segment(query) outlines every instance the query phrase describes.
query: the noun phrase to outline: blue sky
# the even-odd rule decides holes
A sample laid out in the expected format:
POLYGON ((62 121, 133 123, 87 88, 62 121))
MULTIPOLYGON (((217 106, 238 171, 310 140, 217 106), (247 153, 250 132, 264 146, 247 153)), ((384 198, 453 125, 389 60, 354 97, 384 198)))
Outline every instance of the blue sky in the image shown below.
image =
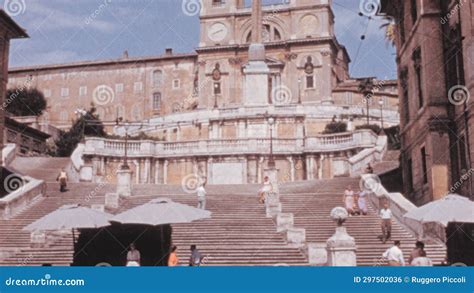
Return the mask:
MULTIPOLYGON (((131 57, 161 55, 166 47, 172 47, 175 52, 192 52, 199 42, 199 20, 197 15, 189 16, 183 13, 182 0, 33 0, 3 0, 3 7, 30 34, 30 39, 13 41, 10 53, 10 67, 70 62, 88 60, 111 59, 120 57, 125 49, 131 57)), ((384 32, 379 27, 382 22, 381 18, 369 19, 358 15, 359 0, 333 0, 333 7, 336 17, 336 35, 340 43, 346 46, 352 61, 349 69, 354 77, 365 76, 375 76, 379 78, 396 78, 395 51, 384 39, 384 32), (365 31, 366 38, 362 43, 360 37, 365 31)), ((263 0, 264 4, 278 3, 286 0, 263 0)))

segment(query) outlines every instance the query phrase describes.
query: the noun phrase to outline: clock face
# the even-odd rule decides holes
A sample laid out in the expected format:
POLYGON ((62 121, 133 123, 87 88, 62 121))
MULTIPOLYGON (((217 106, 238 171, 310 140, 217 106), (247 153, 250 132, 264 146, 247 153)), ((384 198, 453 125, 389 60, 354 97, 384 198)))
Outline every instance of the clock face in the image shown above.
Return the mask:
POLYGON ((208 30, 208 35, 209 39, 215 42, 218 42, 224 40, 228 33, 228 31, 227 26, 222 23, 213 23, 208 30))

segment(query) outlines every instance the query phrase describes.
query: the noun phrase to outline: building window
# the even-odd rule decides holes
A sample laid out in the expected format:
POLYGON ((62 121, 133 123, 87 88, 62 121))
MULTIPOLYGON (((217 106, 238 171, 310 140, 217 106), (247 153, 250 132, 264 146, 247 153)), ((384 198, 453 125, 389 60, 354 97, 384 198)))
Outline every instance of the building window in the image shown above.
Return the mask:
POLYGON ((175 89, 179 89, 180 87, 180 80, 178 79, 174 79, 172 84, 172 88, 175 89))
POLYGON ((45 89, 44 92, 43 91, 45 97, 47 98, 51 97, 52 94, 50 89, 45 89))
POLYGON ((413 182, 412 165, 412 160, 411 158, 407 160, 406 174, 407 184, 407 190, 408 192, 412 192, 413 190, 413 182))
POLYGON ((225 0, 212 0, 212 5, 215 6, 219 6, 225 4, 225 0))
POLYGON ((143 83, 141 82, 135 82, 134 85, 134 91, 135 93, 139 93, 142 92, 143 88, 143 83))
POLYGON ((417 7, 417 0, 411 0, 410 9, 411 7, 411 16, 413 24, 416 22, 418 16, 417 7))
POLYGON ((414 69, 416 77, 415 78, 416 86, 418 97, 418 102, 419 108, 422 108, 424 104, 423 94, 422 85, 422 74, 421 69, 422 71, 422 65, 421 48, 418 48, 413 52, 412 57, 414 64, 414 69))
POLYGON ((124 88, 124 87, 123 83, 118 83, 120 84, 116 84, 115 87, 115 92, 120 93, 118 92, 123 92, 124 88))
POLYGON ((51 74, 47 74, 43 76, 43 78, 45 81, 49 80, 53 79, 52 78, 51 74))
POLYGON ((161 70, 157 70, 153 72, 153 86, 156 88, 161 87, 163 83, 163 71, 161 70))
POLYGON ((304 70, 306 75, 306 87, 307 89, 311 89, 315 87, 314 80, 314 67, 311 56, 308 56, 306 62, 304 66, 304 70))
POLYGON ((79 89, 79 95, 81 96, 85 96, 87 93, 87 87, 85 86, 81 86, 79 89))
POLYGON ((219 82, 214 82, 214 95, 220 95, 221 93, 221 83, 219 82))
POLYGON ((406 124, 409 122, 410 113, 409 112, 409 96, 408 75, 408 70, 407 68, 403 68, 400 73, 400 83, 402 91, 402 102, 401 100, 402 106, 401 104, 403 123, 406 124))
POLYGON ((68 97, 69 95, 69 88, 61 88, 61 97, 68 97))
POLYGON ((422 166, 423 178, 423 182, 424 184, 428 183, 427 167, 426 156, 426 151, 425 147, 422 147, 421 150, 421 160, 422 166))
POLYGON ((60 113, 60 117, 61 123, 67 123, 68 121, 68 117, 69 115, 67 111, 63 111, 60 113))
POLYGON ((153 110, 157 112, 159 112, 161 108, 161 93, 158 92, 153 94, 153 110))

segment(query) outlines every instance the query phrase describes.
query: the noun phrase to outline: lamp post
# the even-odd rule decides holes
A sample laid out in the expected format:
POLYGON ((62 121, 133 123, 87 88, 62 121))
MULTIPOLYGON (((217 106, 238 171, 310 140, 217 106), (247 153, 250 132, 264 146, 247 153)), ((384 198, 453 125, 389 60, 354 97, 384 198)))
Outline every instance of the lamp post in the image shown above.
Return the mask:
POLYGON ((275 163, 273 155, 273 126, 275 122, 275 120, 273 117, 269 117, 268 119, 268 123, 270 128, 270 155, 268 163, 268 167, 270 168, 274 168, 275 167, 275 163))
POLYGON ((369 125, 370 123, 370 115, 369 117, 370 107, 369 103, 373 96, 374 84, 372 76, 371 78, 367 78, 361 79, 359 86, 359 91, 363 94, 366 104, 366 124, 369 125))
POLYGON ((301 104, 301 85, 302 81, 301 78, 298 78, 298 104, 301 104))
POLYGON ((384 127, 383 114, 383 109, 384 103, 381 98, 378 103, 379 103, 380 108, 381 124, 381 131, 383 132, 384 127))

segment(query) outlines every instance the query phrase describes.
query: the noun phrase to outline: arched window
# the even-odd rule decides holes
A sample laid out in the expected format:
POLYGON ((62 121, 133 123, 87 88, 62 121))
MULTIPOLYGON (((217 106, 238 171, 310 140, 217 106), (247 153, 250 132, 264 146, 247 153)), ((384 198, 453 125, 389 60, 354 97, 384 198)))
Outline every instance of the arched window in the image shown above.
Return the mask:
MULTIPOLYGON (((282 36, 279 30, 275 27, 268 24, 264 24, 262 30, 262 42, 278 41, 282 40, 282 36)), ((252 31, 250 31, 247 35, 246 39, 246 43, 251 43, 252 41, 252 31)))
POLYGON ((153 86, 156 88, 160 87, 163 83, 163 74, 162 70, 157 70, 153 72, 153 86))

